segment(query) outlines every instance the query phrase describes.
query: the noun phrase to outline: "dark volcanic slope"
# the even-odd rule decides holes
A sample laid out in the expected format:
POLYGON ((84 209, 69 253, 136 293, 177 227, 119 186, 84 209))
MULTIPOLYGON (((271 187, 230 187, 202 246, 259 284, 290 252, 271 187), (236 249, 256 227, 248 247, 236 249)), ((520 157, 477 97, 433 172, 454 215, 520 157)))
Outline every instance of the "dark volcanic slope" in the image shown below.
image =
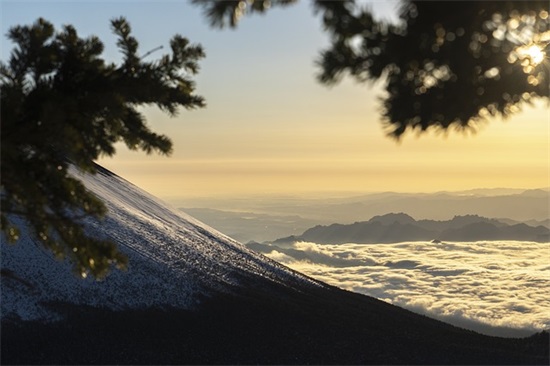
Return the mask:
POLYGON ((548 364, 548 333, 540 334, 527 339, 492 338, 456 328, 368 297, 344 291, 310 280, 250 251, 237 243, 184 215, 180 215, 114 175, 103 172, 98 176, 84 178, 88 187, 109 202, 110 216, 103 225, 89 223, 98 234, 112 236, 130 256, 132 265, 128 273, 115 275, 101 283, 70 279, 64 272, 68 269, 59 263, 49 262, 48 256, 29 245, 17 247, 2 246, 2 303, 1 364, 347 364, 548 364), (51 323, 52 313, 57 320, 51 323))
POLYGON ((23 364, 516 364, 548 364, 548 333, 521 340, 488 337, 455 328, 364 296, 335 289, 312 289, 302 293, 289 291, 287 287, 259 282, 250 283, 237 294, 210 298, 195 311, 172 309, 141 309, 116 312, 94 308, 63 307, 68 321, 53 324, 33 323, 16 324, 12 323, 2 324, 2 364, 18 363, 23 364))

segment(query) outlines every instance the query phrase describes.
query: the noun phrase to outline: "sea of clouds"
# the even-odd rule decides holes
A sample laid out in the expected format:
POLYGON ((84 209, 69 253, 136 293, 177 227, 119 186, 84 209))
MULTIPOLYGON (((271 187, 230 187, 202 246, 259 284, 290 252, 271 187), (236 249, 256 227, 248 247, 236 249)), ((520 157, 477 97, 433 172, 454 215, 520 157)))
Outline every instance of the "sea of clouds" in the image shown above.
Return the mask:
POLYGON ((393 244, 342 244, 334 245, 299 242, 284 250, 274 250, 267 256, 307 275, 339 287, 375 297, 388 302, 447 322, 465 328, 492 335, 511 337, 527 336, 539 331, 550 329, 550 243, 540 243, 509 241, 454 243, 409 242, 393 244))

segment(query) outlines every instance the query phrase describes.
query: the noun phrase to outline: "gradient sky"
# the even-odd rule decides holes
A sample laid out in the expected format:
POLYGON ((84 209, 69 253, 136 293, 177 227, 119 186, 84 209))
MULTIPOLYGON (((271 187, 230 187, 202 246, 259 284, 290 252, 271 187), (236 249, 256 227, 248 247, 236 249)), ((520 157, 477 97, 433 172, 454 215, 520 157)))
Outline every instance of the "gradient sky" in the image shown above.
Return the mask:
MULTIPOLYGON (((96 34, 106 43, 105 57, 113 62, 120 59, 109 29, 109 19, 124 15, 131 24, 142 54, 160 45, 167 46, 171 35, 178 33, 203 46, 207 55, 196 78, 198 94, 206 98, 207 107, 201 110, 183 111, 174 119, 154 109, 143 109, 153 130, 170 136, 174 143, 174 153, 169 157, 130 152, 121 145, 115 158, 99 159, 101 164, 156 196, 174 198, 259 194, 294 194, 328 192, 366 192, 383 191, 422 192, 500 187, 519 188, 549 187, 549 132, 550 112, 546 104, 539 103, 504 121, 497 118, 482 126, 476 135, 451 132, 444 136, 407 134, 399 144, 385 136, 379 117, 380 84, 358 84, 349 80, 329 89, 315 80, 316 69, 314 62, 320 50, 328 43, 318 17, 314 16, 307 1, 285 9, 273 9, 266 14, 244 18, 236 30, 219 30, 210 28, 200 9, 184 1, 19 1, 1 0, 2 35, 13 25, 33 23, 40 15, 56 25, 73 24, 81 36, 96 34)), ((394 2, 372 1, 374 10, 383 17, 391 18, 394 2)), ((3 36, 1 59, 6 61, 12 46, 3 36)), ((149 57, 160 57, 161 51, 149 57)))

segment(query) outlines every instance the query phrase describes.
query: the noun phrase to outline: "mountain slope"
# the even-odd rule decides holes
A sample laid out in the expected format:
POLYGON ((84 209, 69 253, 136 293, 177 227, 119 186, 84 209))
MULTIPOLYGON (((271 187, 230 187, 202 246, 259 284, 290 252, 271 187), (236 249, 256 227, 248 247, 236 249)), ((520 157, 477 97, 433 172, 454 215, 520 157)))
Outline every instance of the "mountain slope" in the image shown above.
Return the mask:
POLYGON ((57 318, 39 303, 69 299, 74 303, 94 306, 99 305, 114 309, 137 308, 147 306, 169 306, 190 309, 203 296, 218 290, 223 291, 237 285, 243 276, 259 276, 291 286, 303 283, 315 285, 313 281, 257 254, 231 239, 165 204, 104 169, 100 169, 96 176, 80 176, 88 188, 101 198, 107 205, 109 213, 105 221, 99 222, 91 219, 87 221, 88 230, 96 235, 110 237, 130 259, 130 268, 128 272, 114 271, 106 281, 98 282, 89 279, 83 280, 74 276, 67 263, 59 263, 46 251, 37 247, 31 237, 23 237, 14 247, 2 241, 2 270, 4 274, 2 284, 2 318, 19 318, 28 319, 57 318), (25 284, 17 279, 24 279, 25 284))
POLYGON ((372 298, 348 292, 314 281, 247 249, 224 235, 171 208, 102 168, 96 176, 81 176, 87 186, 108 204, 108 218, 103 222, 88 221, 89 230, 95 234, 111 237, 130 258, 129 272, 115 272, 103 282, 77 279, 70 272, 66 264, 55 262, 48 253, 36 248, 31 238, 25 236, 15 247, 2 243, 2 276, 1 287, 2 311, 1 364, 8 364, 274 364, 404 364, 548 364, 548 332, 525 339, 504 339, 484 336, 418 315, 372 298))

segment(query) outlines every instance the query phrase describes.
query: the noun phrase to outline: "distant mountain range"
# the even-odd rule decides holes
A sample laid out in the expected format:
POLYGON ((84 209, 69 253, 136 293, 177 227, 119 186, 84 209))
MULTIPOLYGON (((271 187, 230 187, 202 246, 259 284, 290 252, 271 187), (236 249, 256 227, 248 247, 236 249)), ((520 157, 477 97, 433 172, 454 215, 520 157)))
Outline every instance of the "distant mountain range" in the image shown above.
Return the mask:
POLYGON ((515 224, 509 224, 498 220, 481 217, 476 215, 456 216, 452 219, 443 221, 429 220, 416 220, 412 217, 404 213, 391 213, 385 215, 373 217, 368 221, 345 224, 318 225, 307 230, 303 234, 275 240, 273 244, 277 245, 299 241, 306 241, 324 244, 357 243, 392 243, 408 241, 444 240, 449 241, 511 240, 543 242, 550 242, 550 229, 541 225, 534 227, 523 223, 515 224))
POLYGON ((103 281, 84 280, 73 275, 67 263, 56 261, 51 253, 36 245, 31 234, 22 229, 20 241, 12 246, 1 240, 1 364, 351 364, 548 364, 549 334, 541 332, 526 338, 510 339, 486 336, 422 316, 374 298, 342 290, 312 279, 257 253, 189 216, 173 209, 110 172, 100 169, 97 175, 79 175, 88 189, 92 190, 109 208, 105 221, 86 220, 85 224, 90 233, 112 239, 129 258, 129 269, 125 272, 116 271, 103 281))
POLYGON ((376 215, 384 215, 390 212, 404 212, 418 219, 449 220, 454 217, 475 214, 485 217, 496 218, 501 222, 511 225, 524 223, 530 226, 545 226, 550 228, 550 190, 545 188, 528 190, 514 189, 479 189, 457 192, 417 193, 406 193, 386 192, 352 196, 328 198, 284 197, 238 198, 229 199, 193 200, 186 202, 183 210, 230 236, 242 242, 254 241, 259 242, 271 241, 290 235, 299 235, 315 225, 329 225, 333 223, 350 224, 356 222, 363 222, 376 215))

